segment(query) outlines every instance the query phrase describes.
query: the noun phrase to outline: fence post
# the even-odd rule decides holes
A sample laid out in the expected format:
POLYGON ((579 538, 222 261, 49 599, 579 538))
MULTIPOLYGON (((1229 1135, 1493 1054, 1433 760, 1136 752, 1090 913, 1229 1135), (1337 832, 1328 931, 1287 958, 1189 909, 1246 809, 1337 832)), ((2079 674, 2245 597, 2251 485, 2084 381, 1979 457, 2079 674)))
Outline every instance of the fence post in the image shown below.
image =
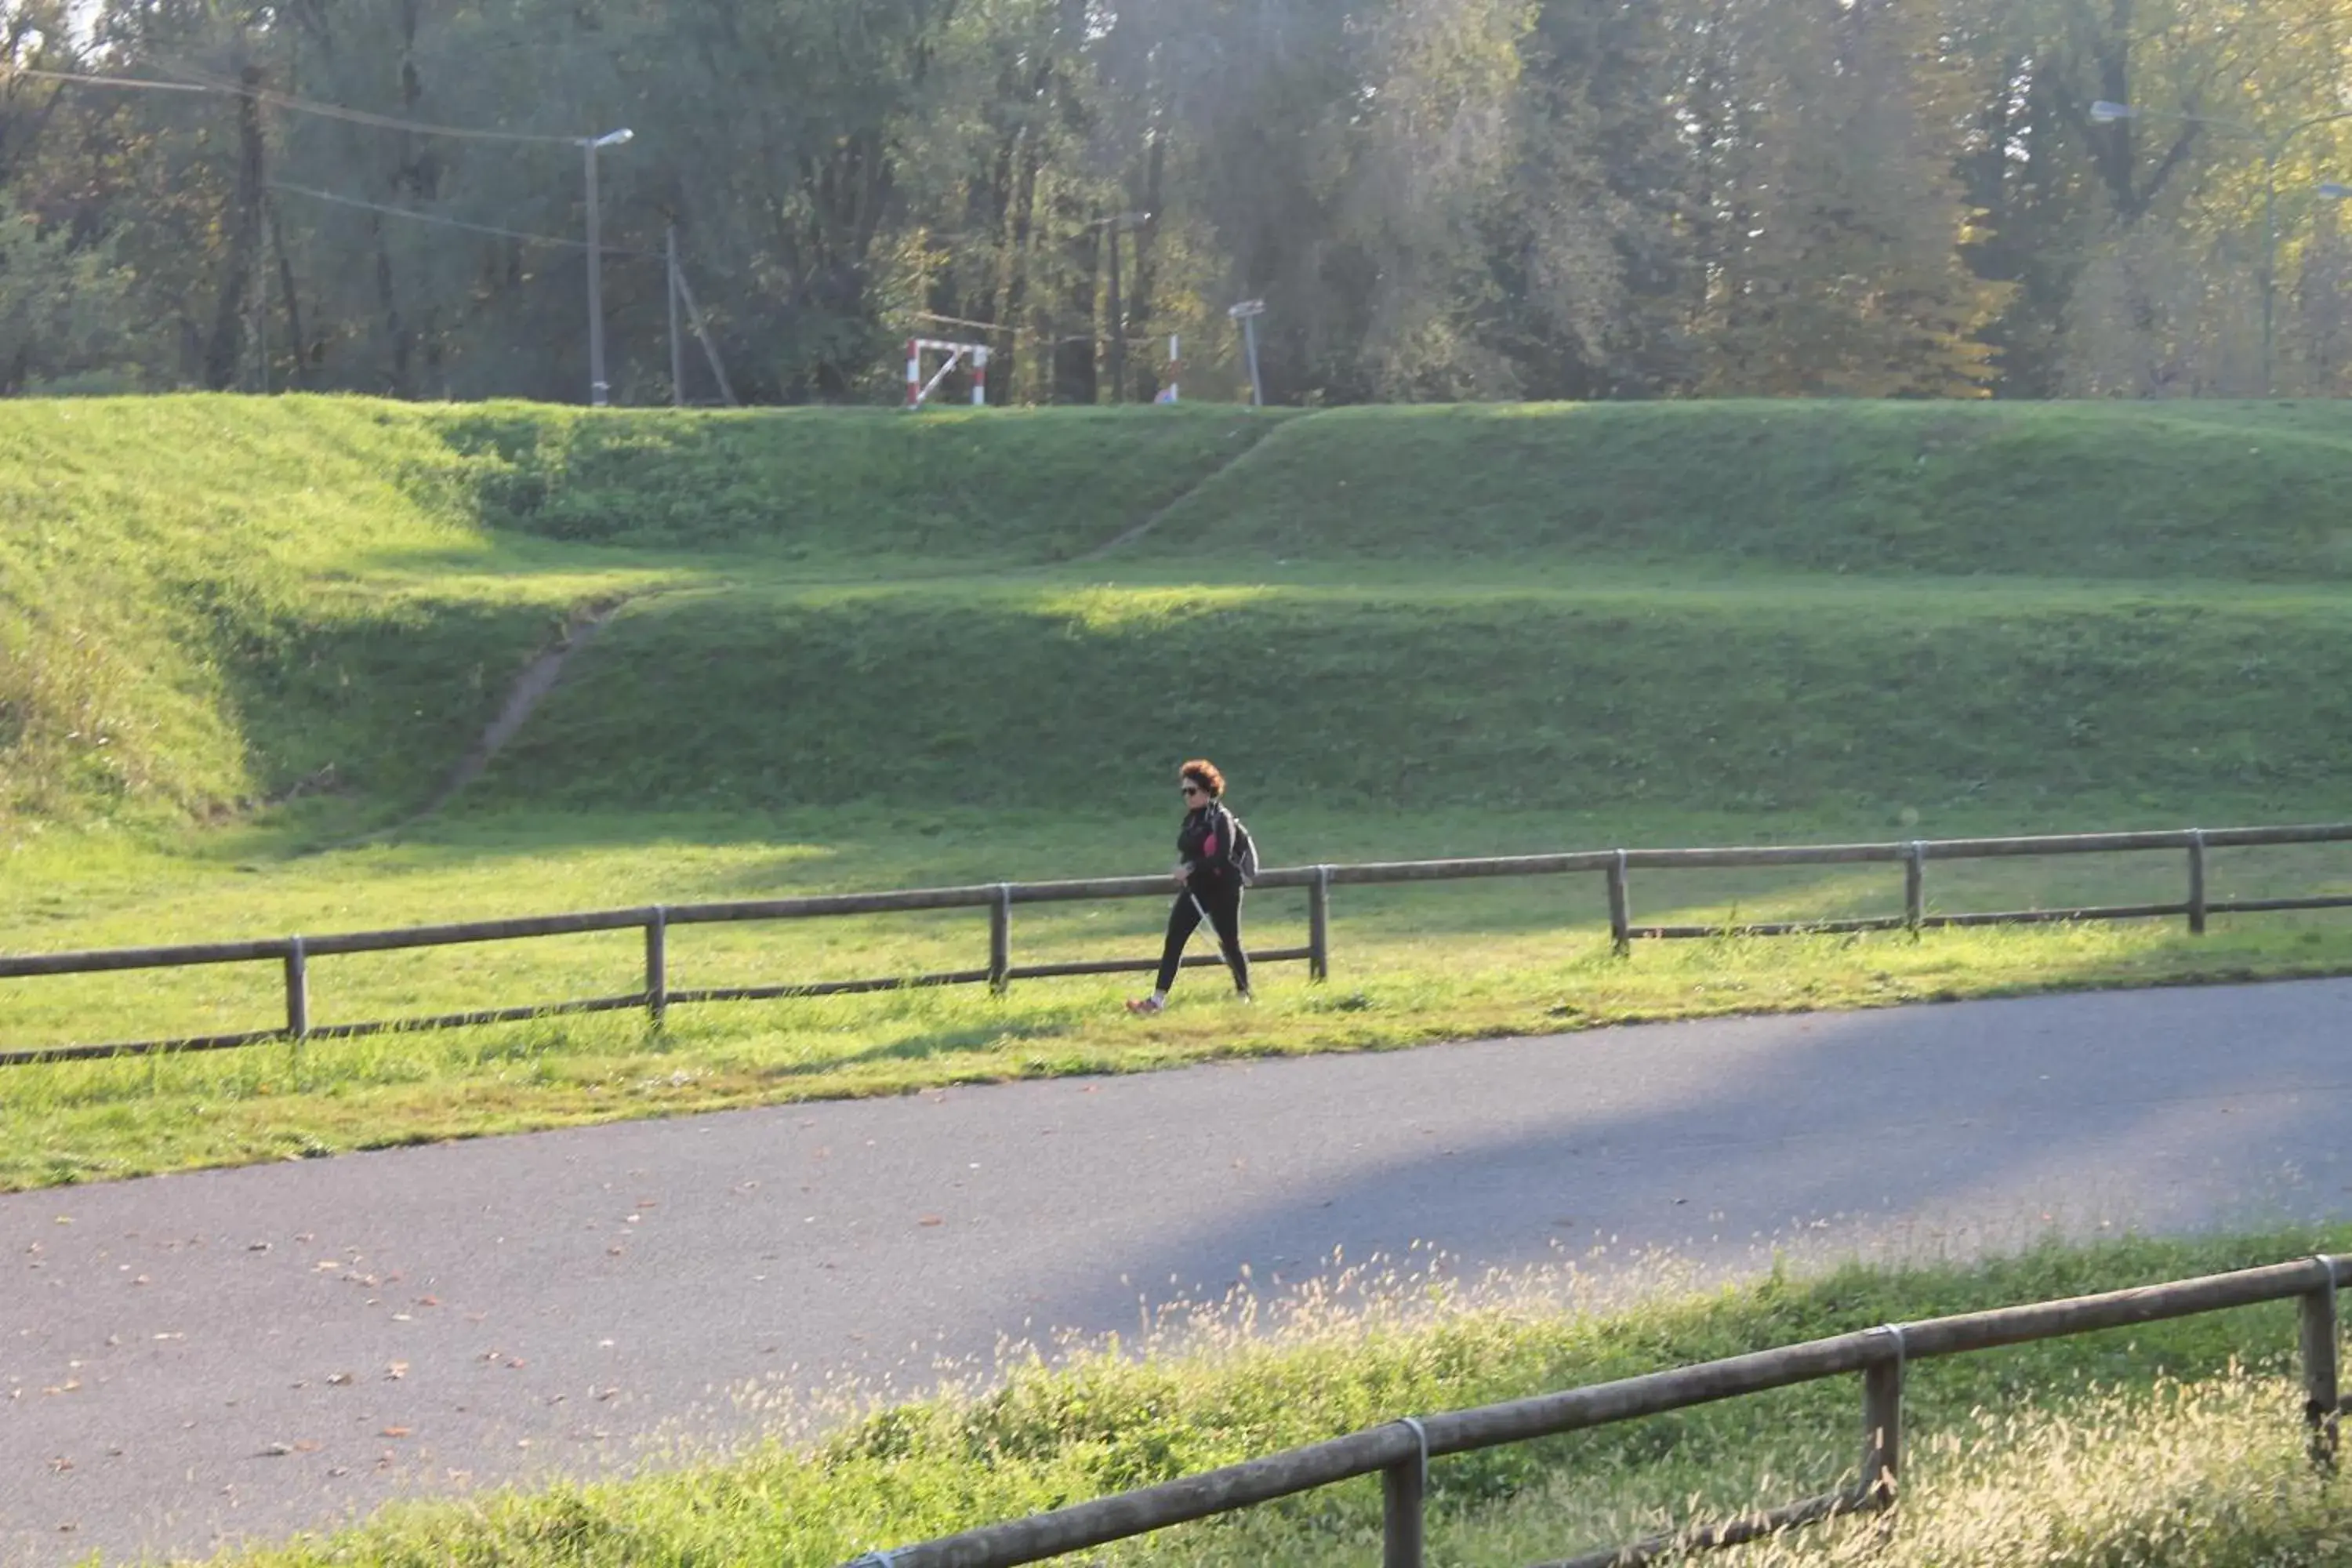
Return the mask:
POLYGON ((1894 1353, 1889 1359, 1867 1365, 1863 1372, 1863 1414, 1864 1434, 1860 1493, 1864 1507, 1885 1507, 1895 1500, 1898 1488, 1902 1448, 1901 1404, 1906 1361, 1904 1330, 1901 1325, 1887 1325, 1877 1331, 1893 1336, 1894 1353))
POLYGON ((285 998, 288 1037, 297 1042, 306 1038, 310 1030, 307 977, 307 958, 304 938, 292 936, 284 961, 285 998))
POLYGON ((646 1005, 651 1024, 657 1028, 665 1025, 667 999, 666 945, 667 910, 665 906, 655 906, 645 926, 645 986, 646 1005))
POLYGON ((1629 954, 1631 941, 1629 892, 1627 883, 1627 852, 1621 847, 1615 851, 1613 859, 1607 870, 1607 887, 1612 948, 1619 956, 1629 954))
POLYGON ((1905 853, 1905 927, 1915 936, 1918 934, 1924 920, 1924 880, 1927 849, 1924 841, 1913 840, 1907 844, 1905 853))
POLYGON ((2309 1449, 2314 1464, 2333 1470, 2338 1447, 2338 1381, 2336 1295, 2336 1271, 2334 1259, 2324 1255, 2316 1258, 2326 1271, 2326 1283, 2302 1296, 2300 1302, 2300 1356, 2305 1393, 2305 1418, 2309 1428, 2309 1449))
POLYGON ((2190 830, 2188 855, 2189 885, 2188 911, 2189 929, 2191 934, 2203 935, 2207 928, 2207 869, 2205 834, 2201 828, 2190 830))
POLYGON ((1427 1436, 1419 1421, 1407 1417, 1404 1422, 1421 1441, 1418 1453, 1382 1470, 1383 1499, 1382 1568, 1424 1568, 1425 1499, 1427 1477, 1427 1436))
POLYGON ((1328 977, 1328 931, 1330 866, 1319 865, 1315 868, 1315 878, 1309 888, 1309 977, 1311 982, 1322 983, 1328 977))
POLYGON ((992 994, 1003 995, 1009 987, 1011 892, 1009 883, 999 883, 996 889, 996 895, 990 906, 990 950, 988 984, 992 994))

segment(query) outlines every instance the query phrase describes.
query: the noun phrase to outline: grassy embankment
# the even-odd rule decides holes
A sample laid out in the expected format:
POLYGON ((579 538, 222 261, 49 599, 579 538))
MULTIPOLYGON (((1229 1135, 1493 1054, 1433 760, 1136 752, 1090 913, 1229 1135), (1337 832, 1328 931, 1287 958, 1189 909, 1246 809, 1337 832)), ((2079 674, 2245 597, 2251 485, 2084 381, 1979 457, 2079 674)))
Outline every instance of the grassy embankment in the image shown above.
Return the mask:
MULTIPOLYGON (((1560 1279, 1429 1305, 1425 1285, 1366 1312, 1311 1299, 1283 1312, 1237 1304, 1183 1344, 1087 1355, 1055 1370, 1034 1364, 996 1386, 951 1394, 646 1478, 390 1509, 350 1532, 224 1558, 236 1568, 401 1568, 458 1562, 572 1565, 756 1562, 824 1568, 867 1552, 1165 1479, 1419 1413, 1485 1403, 1895 1321, 2163 1279, 2352 1245, 2344 1230, 2235 1239, 2042 1248, 1988 1264, 1843 1269, 1697 1294, 1667 1287, 1617 1305, 1562 1309, 1560 1279)), ((2126 1563, 2165 1568, 2342 1563, 2352 1537, 2352 1481, 2315 1473, 2305 1459, 2293 1307, 2284 1304, 1912 1365, 1906 1384, 1906 1487, 1890 1532, 1876 1519, 1822 1528, 1725 1555, 1726 1564, 1868 1563, 1994 1568, 2126 1563)), ((1855 1380, 1839 1379, 1530 1445, 1441 1459, 1432 1468, 1431 1560, 1461 1568, 1515 1568, 1852 1482, 1859 1452, 1855 1380)), ((1225 1567, 1360 1563, 1379 1557, 1380 1490, 1367 1479, 1089 1555, 1092 1562, 1225 1567)), ((827 1418, 814 1408, 776 1413, 782 1428, 827 1418)))
MULTIPOLYGON (((1650 843, 1920 837, 2337 816, 2352 677, 2339 477, 2352 459, 2352 415, 2336 406, 1759 405, 1350 410, 1277 421, 1213 409, 1112 413, 634 415, 188 399, 0 409, 0 948, 23 951, 363 927, 572 907, 1151 869, 1164 859, 1176 755, 1216 755, 1276 863, 1650 843), (464 752, 522 664, 593 607, 620 607, 512 746, 448 813, 392 832, 464 752), (1103 560, 1076 559, 1175 501, 1151 533, 1103 560)), ((773 1099, 1706 1013, 2352 968, 2352 933, 2331 916, 2225 921, 2202 942, 2155 926, 1644 946, 1628 962, 1606 953, 1598 880, 1350 891, 1336 910, 1334 986, 1277 973, 1245 1016, 1196 975, 1168 1016, 1139 1026, 1098 984, 681 1010, 660 1037, 626 1016, 176 1060, 14 1071, 0 1118, 0 1186, 773 1099)), ((319 1021, 629 990, 637 953, 625 935, 320 962, 311 977, 319 1021)), ((14 984, 0 995, 5 1045, 253 1027, 276 1015, 275 973, 255 967, 14 984)), ((963 915, 676 933, 675 984, 908 972, 974 963, 983 926, 963 915)), ((1891 910, 1900 878, 1880 870, 1637 878, 1642 915, 1724 921, 1891 910)), ((1931 904, 1981 908, 2176 897, 2180 868, 2168 857, 1933 868, 1931 904)), ((1022 958, 1149 952, 1159 910, 1134 903, 1021 913, 1022 958)), ((2216 857, 2214 895, 2352 886, 2352 854, 2245 852, 2216 857)), ((1258 902, 1266 941, 1296 930, 1295 897, 1258 902)))

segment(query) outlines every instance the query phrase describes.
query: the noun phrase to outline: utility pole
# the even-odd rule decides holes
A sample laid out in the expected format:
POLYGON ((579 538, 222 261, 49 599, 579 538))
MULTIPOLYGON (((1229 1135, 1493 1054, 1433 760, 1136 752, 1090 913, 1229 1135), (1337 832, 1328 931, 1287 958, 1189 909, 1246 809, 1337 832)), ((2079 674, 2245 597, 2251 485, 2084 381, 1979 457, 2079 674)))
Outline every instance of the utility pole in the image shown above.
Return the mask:
POLYGON ((670 362, 674 407, 683 407, 685 404, 683 382, 685 363, 680 320, 680 296, 677 228, 673 223, 667 228, 667 289, 670 362))

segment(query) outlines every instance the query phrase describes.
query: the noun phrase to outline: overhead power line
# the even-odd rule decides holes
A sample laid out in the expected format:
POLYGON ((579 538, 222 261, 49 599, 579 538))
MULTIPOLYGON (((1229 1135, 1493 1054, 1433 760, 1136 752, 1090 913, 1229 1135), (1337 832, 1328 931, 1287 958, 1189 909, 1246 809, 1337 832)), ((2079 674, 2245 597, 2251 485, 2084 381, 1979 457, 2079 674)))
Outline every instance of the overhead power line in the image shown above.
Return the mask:
MULTIPOLYGON (((483 234, 583 251, 588 247, 583 240, 481 224, 400 206, 373 202, 285 183, 269 181, 268 188, 347 207, 371 211, 483 234)), ((602 247, 605 254, 646 258, 662 254, 649 250, 606 245, 602 247)))
POLYGON ((0 75, 103 88, 205 93, 234 97, 249 97, 259 102, 284 110, 379 128, 464 139, 579 147, 584 137, 453 126, 417 121, 309 100, 267 89, 248 87, 204 78, 201 72, 188 71, 196 80, 177 82, 0 66, 0 75))
POLYGON ((129 78, 107 77, 84 73, 54 71, 10 65, 0 67, 0 74, 26 79, 85 84, 115 88, 187 92, 212 92, 218 89, 200 84, 160 81, 129 78))
MULTIPOLYGON (((383 128, 472 139, 578 145, 582 138, 438 125, 306 100, 266 89, 247 88, 213 79, 189 68, 178 68, 196 80, 173 81, 42 69, 0 64, 0 75, 105 88, 251 97, 259 101, 292 110, 383 128)), ((278 182, 266 182, 271 189, 326 202, 494 236, 580 250, 588 248, 584 241, 480 224, 278 182)), ((604 245, 604 253, 651 258, 656 252, 604 245)))
MULTIPOLYGON (((913 310, 900 313, 901 318, 1003 334, 1042 343, 1053 344, 1110 341, 1110 334, 1072 333, 1055 336, 1010 323, 982 321, 928 311, 913 310)), ((1147 345, 1163 341, 1167 334, 1160 332, 1129 333, 1122 341, 1130 345, 1147 345)))
POLYGON ((525 143, 579 146, 585 137, 444 125, 328 103, 258 87, 249 88, 182 63, 164 62, 167 68, 215 91, 234 96, 250 95, 257 101, 293 111, 379 128, 465 139, 525 143))

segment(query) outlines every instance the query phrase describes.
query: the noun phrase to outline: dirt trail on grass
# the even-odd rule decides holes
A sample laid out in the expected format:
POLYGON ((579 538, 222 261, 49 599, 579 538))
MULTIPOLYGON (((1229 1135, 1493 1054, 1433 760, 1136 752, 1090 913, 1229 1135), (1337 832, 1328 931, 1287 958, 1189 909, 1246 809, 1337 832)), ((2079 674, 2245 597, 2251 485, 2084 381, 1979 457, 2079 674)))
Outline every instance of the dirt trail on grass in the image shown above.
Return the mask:
POLYGON ((1077 563, 1101 560, 1152 532, 1170 516, 1210 485, 1225 478, 1292 426, 1311 421, 1316 416, 1308 413, 1270 428, 1239 452, 1203 475, 1171 500, 1103 544, 1067 559, 1077 563))
POLYGON ((522 728, 536 709, 559 682, 569 660, 587 645, 625 607, 652 595, 637 595, 592 607, 587 616, 570 624, 562 641, 537 656, 513 684, 499 713, 426 805, 399 826, 407 827, 438 814, 488 769, 488 765, 522 728))

